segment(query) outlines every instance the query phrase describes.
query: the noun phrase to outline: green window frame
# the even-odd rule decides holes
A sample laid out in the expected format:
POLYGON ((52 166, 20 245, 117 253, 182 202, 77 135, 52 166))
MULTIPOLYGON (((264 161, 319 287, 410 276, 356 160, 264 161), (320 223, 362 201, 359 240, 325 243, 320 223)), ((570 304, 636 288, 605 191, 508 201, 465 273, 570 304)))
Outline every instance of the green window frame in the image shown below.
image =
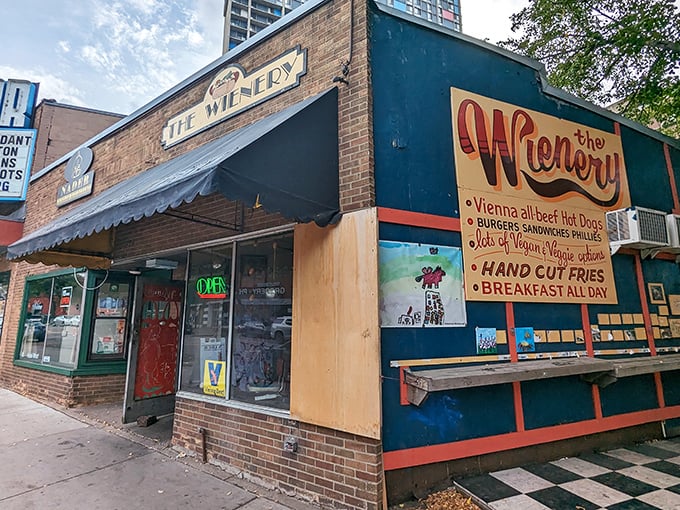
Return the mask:
MULTIPOLYGON (((118 374, 127 372, 127 352, 114 356, 89 356, 95 330, 95 299, 97 295, 97 286, 105 282, 128 283, 131 289, 134 285, 134 279, 125 273, 94 271, 83 268, 61 270, 27 277, 25 281, 19 327, 14 356, 14 365, 68 376, 118 374), (38 321, 43 324, 44 338, 36 338, 35 332, 38 321), (63 358, 53 363, 52 358, 56 354, 63 358), (31 350, 27 348, 32 323, 33 331, 30 335, 31 350), (64 339, 74 344, 65 348, 64 339), (67 354, 70 358, 67 363, 62 360, 67 354), (37 344, 46 343, 42 348, 37 344)), ((125 338, 127 338, 131 308, 128 300, 125 338)))

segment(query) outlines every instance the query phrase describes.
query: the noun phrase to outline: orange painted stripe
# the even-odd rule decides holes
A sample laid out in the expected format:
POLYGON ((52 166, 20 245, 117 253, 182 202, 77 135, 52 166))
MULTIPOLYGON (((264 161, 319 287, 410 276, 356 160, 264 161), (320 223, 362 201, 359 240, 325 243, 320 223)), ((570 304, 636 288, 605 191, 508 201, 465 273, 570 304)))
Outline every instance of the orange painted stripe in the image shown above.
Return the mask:
MULTIPOLYGON (((515 363, 518 362, 517 347, 515 332, 514 307, 512 302, 505 303, 506 315, 506 323, 508 344, 511 362, 515 363)), ((523 403, 521 389, 521 383, 517 381, 512 383, 513 389, 513 400, 516 430, 520 432, 525 430, 523 410, 523 403)))
POLYGON ((640 255, 636 253, 634 258, 635 262, 636 276, 638 287, 639 295, 643 316, 650 354, 653 356, 657 354, 654 339, 652 326, 650 312, 647 302, 647 296, 645 287, 640 255))
POLYGON ((521 389, 521 384, 519 381, 515 381, 512 383, 513 389, 513 394, 515 414, 516 431, 521 432, 525 430, 525 426, 523 412, 523 403, 521 389))
MULTIPOLYGON (((651 356, 657 355, 650 314, 644 282, 644 275, 642 269, 641 259, 639 253, 635 257, 636 278, 638 285, 639 294, 647 336, 648 344, 651 356)), ((659 373, 655 373, 654 378, 658 404, 660 408, 665 408, 665 399, 663 389, 662 380, 659 373)))
POLYGON ((596 420, 601 420, 603 417, 602 407, 600 394, 598 385, 593 384, 591 387, 592 391, 593 407, 596 420))
POLYGON ((678 196, 678 192, 675 179, 674 177, 674 173, 668 145, 665 142, 663 145, 667 171, 668 171, 670 186, 672 194, 674 204, 673 213, 680 214, 680 200, 678 196))
POLYGON ((517 347, 515 331, 514 308, 512 302, 507 302, 505 306, 506 312, 507 339, 508 343, 509 351, 511 362, 518 362, 517 347))
POLYGON ((594 352, 592 334, 590 323, 589 313, 587 304, 583 303, 581 306, 582 326, 584 333, 584 338, 586 349, 587 355, 590 357, 594 357, 594 352))
MULTIPOLYGON (((658 260, 660 259, 675 262, 676 258, 675 254, 663 252, 655 254, 654 258, 658 260)), ((621 248, 616 254, 634 256, 639 253, 639 250, 636 250, 628 248, 621 248)))
POLYGON ((403 210, 380 207, 377 208, 378 219, 380 222, 419 227, 449 231, 460 232, 460 219, 457 218, 403 210))
POLYGON ((661 373, 655 371, 654 376, 658 403, 660 408, 666 408, 664 393, 663 392, 663 386, 661 377, 661 373))
POLYGON ((680 417, 680 405, 661 409, 642 411, 609 417, 524 431, 429 446, 387 452, 383 454, 384 469, 387 471, 454 460, 552 442, 654 422, 680 417))
MULTIPOLYGON (((584 303, 581 306, 582 326, 584 333, 584 338, 587 355, 590 357, 594 357, 594 353, 592 333, 590 321, 588 305, 584 303)), ((600 395, 598 386, 593 384, 591 387, 592 391, 593 406, 595 418, 600 420, 603 416, 600 395)))
POLYGON ((400 405, 409 405, 410 403, 407 397, 407 386, 405 382, 405 378, 404 371, 410 367, 400 367, 399 371, 400 389, 400 405))

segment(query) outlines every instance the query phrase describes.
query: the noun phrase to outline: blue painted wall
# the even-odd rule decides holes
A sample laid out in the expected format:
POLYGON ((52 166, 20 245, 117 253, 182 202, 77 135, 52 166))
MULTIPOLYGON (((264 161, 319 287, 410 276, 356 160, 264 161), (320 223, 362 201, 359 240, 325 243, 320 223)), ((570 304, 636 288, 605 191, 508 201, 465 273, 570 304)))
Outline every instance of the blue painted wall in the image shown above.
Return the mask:
MULTIPOLYGON (((595 113, 543 95, 535 70, 485 48, 383 12, 374 6, 370 18, 375 154, 376 201, 378 206, 458 218, 459 212, 453 151, 450 88, 455 87, 613 133, 614 121, 595 113)), ((500 385, 431 394, 420 407, 399 404, 399 369, 390 366, 393 360, 475 356, 475 327, 507 328, 505 303, 466 302, 467 326, 456 328, 383 328, 381 332, 383 391, 384 451, 391 451, 513 432, 515 428, 512 385, 500 385)), ((575 377, 521 383, 526 429, 531 429, 595 418, 591 386, 575 377)), ((633 203, 670 212, 673 206, 662 143, 623 126, 621 134, 633 203)), ((514 303, 515 326, 532 327, 536 330, 583 330, 580 305, 514 303)), ((615 383, 602 392, 603 412, 608 415, 653 408, 657 405, 653 376, 639 376, 615 383)), ((642 314, 632 255, 615 255, 613 261, 619 305, 589 306, 590 324, 597 325, 602 314, 642 314)), ((460 246, 459 233, 381 223, 379 239, 460 246)), ((679 267, 669 261, 643 261, 646 280, 663 282, 668 292, 680 292, 679 267)), ((536 344, 536 352, 584 350, 585 346, 572 342, 536 344)), ((645 341, 608 341, 606 337, 595 348, 626 348, 647 346, 645 341)), ((673 164, 680 169, 680 153, 675 147, 670 150, 673 164)), ((680 403, 680 391, 673 389, 668 391, 668 399, 680 403)), ((508 354, 508 345, 499 345, 499 354, 508 354)), ((675 374, 664 374, 664 380, 676 381, 675 374)))

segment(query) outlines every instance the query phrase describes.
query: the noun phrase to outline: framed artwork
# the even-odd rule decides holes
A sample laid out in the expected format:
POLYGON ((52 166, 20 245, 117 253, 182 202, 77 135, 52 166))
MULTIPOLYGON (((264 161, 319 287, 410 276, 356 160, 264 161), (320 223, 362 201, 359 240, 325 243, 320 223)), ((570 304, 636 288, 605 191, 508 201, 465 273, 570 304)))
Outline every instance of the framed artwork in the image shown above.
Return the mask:
POLYGON ((411 328, 465 326, 467 321, 463 285, 463 274, 462 251, 459 247, 379 240, 379 299, 380 321, 382 327, 411 328))
POLYGON ((667 304, 664 289, 663 283, 648 283, 648 288, 650 300, 651 304, 658 304, 665 305, 667 304))
POLYGON ((680 295, 676 294, 670 294, 668 297, 670 307, 670 311, 672 315, 680 315, 680 295))

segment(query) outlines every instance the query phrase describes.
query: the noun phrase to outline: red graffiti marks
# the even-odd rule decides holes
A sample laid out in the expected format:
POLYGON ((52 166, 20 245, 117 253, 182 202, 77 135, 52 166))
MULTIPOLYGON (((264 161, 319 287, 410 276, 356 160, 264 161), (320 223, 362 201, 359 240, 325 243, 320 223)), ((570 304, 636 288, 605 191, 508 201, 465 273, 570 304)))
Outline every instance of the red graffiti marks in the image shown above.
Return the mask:
POLYGON ((136 399, 141 399, 170 394, 175 391, 181 300, 181 293, 178 288, 159 285, 147 285, 143 289, 143 304, 140 333, 140 343, 137 362, 137 370, 134 395, 136 399))

